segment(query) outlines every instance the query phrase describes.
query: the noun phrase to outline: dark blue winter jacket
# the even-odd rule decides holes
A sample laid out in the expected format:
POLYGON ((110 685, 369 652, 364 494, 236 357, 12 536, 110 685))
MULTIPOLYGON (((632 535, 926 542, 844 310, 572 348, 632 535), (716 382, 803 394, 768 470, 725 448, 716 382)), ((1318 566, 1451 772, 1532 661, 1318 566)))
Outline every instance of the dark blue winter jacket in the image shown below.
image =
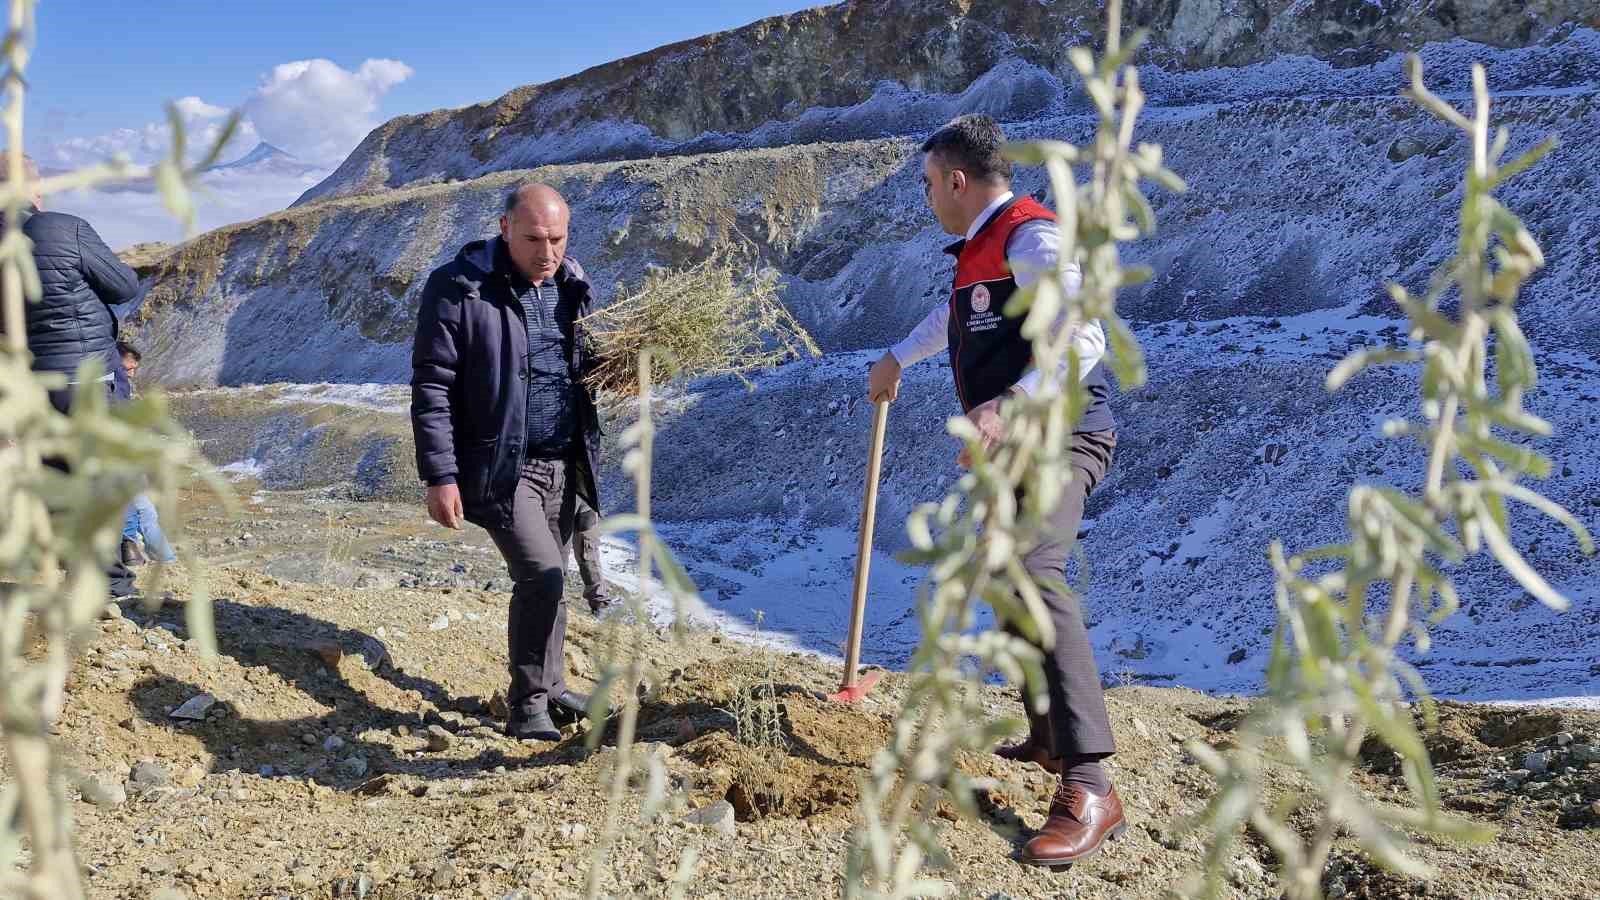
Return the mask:
MULTIPOLYGON (((509 260, 498 238, 466 244, 455 259, 430 273, 421 295, 414 343, 411 414, 419 474, 428 485, 458 483, 466 519, 485 528, 502 528, 510 526, 513 499, 527 447, 530 396, 527 387, 528 332, 524 311, 513 285, 509 260)), ((577 322, 592 311, 595 297, 585 273, 575 260, 566 258, 554 276, 559 296, 555 317, 566 338, 567 362, 577 401, 576 493, 594 508, 598 508, 597 481, 600 427, 594 396, 582 383, 597 361, 592 344, 577 322)))
POLYGON ((88 222, 69 214, 29 210, 22 229, 33 245, 33 255, 42 287, 40 302, 27 304, 25 318, 28 343, 35 371, 73 373, 84 359, 98 357, 105 361, 107 372, 121 369, 115 346, 118 332, 117 319, 110 306, 130 301, 138 291, 138 276, 109 249, 88 222))

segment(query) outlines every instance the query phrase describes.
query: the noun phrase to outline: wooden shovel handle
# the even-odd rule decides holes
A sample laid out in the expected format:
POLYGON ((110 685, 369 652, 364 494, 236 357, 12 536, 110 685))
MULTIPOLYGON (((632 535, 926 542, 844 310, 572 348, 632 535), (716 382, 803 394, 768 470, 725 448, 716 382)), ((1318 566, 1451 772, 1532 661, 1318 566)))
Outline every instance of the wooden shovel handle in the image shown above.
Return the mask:
POLYGON ((872 429, 861 519, 858 537, 858 551, 854 579, 851 622, 846 646, 845 667, 842 689, 855 687, 860 660, 860 653, 878 493, 889 403, 886 399, 875 402, 875 414, 872 429))

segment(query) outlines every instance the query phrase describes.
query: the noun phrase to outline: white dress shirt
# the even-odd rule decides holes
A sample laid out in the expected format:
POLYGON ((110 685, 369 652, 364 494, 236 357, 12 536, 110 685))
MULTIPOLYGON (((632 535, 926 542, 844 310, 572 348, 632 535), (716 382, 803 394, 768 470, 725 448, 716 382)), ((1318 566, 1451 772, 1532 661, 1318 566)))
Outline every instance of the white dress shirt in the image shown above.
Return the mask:
MULTIPOLYGON (((1019 288, 1030 287, 1056 268, 1059 255, 1059 232, 1055 220, 1036 219, 1023 223, 1014 230, 1007 242, 1006 257, 1019 288)), ((907 367, 945 350, 948 345, 949 301, 937 306, 902 340, 893 346, 890 351, 902 367, 907 367)), ((1071 340, 1080 358, 1080 378, 1085 377, 1104 356, 1106 344, 1103 328, 1097 319, 1077 325, 1071 340)), ((969 242, 997 211, 1012 199, 1014 194, 1008 191, 998 197, 975 219, 966 236, 969 242)), ((1031 395, 1038 391, 1042 374, 1030 367, 1018 382, 1018 387, 1031 395)), ((1075 293, 1081 283, 1080 267, 1070 262, 1063 274, 1064 286, 1069 293, 1075 293)), ((1062 372, 1066 370, 1066 360, 1062 360, 1062 372)))

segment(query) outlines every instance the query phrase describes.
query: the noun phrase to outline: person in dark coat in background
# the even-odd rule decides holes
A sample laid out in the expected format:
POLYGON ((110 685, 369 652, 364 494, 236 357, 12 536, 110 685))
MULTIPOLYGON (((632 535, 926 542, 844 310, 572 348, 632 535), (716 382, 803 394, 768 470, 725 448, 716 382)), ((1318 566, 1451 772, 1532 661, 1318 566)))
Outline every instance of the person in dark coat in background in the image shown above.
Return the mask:
MULTIPOLYGON (((22 231, 32 244, 32 254, 43 292, 37 302, 25 304, 25 331, 34 371, 66 374, 68 385, 49 391, 51 404, 61 413, 68 413, 82 362, 100 360, 102 375, 97 376, 114 402, 129 398, 129 384, 117 349, 118 321, 112 306, 132 300, 138 292, 137 274, 111 251, 88 222, 69 214, 43 211, 40 197, 36 193, 30 206, 22 212, 22 231)), ((134 591, 134 577, 118 558, 107 567, 112 597, 131 596, 134 591)), ((39 171, 31 159, 23 158, 28 182, 37 183, 39 171)))
POLYGON ((600 559, 601 535, 600 528, 601 516, 595 508, 591 507, 579 497, 577 501, 574 526, 573 543, 579 573, 584 586, 583 597, 593 614, 599 615, 616 604, 616 600, 610 596, 600 559))
MULTIPOLYGON (((100 359, 107 389, 115 399, 128 398, 128 384, 117 349, 118 321, 112 307, 132 300, 138 292, 137 274, 111 251, 87 221, 65 213, 43 211, 38 195, 23 213, 22 232, 32 243, 33 256, 43 292, 38 302, 26 305, 25 319, 28 343, 35 371, 67 374, 70 387, 50 392, 52 404, 64 414, 68 409, 79 365, 87 359, 100 359)), ((28 179, 37 181, 37 169, 31 159, 24 159, 28 179)))
POLYGON ((510 684, 508 734, 521 739, 559 740, 558 724, 586 714, 588 697, 566 689, 564 651, 567 610, 564 589, 567 547, 573 536, 578 498, 595 510, 600 426, 593 395, 583 380, 597 361, 591 342, 576 323, 593 310, 593 290, 580 264, 566 255, 570 211, 559 193, 544 184, 529 184, 508 196, 498 238, 468 243, 452 261, 431 272, 422 292, 413 352, 412 417, 419 473, 426 485, 430 518, 453 529, 468 521, 485 528, 501 551, 514 584, 509 617, 510 684))

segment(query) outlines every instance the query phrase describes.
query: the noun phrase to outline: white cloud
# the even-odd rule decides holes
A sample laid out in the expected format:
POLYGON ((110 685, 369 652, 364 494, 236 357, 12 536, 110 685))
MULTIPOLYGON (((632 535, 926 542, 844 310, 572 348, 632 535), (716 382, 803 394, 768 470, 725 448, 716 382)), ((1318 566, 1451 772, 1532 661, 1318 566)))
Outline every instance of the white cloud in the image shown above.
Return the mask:
MULTIPOLYGON (((244 117, 221 157, 225 163, 243 156, 262 141, 276 146, 316 168, 296 172, 293 167, 216 171, 203 176, 198 202, 197 229, 202 231, 253 218, 285 208, 303 192, 327 176, 378 123, 376 116, 380 97, 413 74, 412 67, 393 59, 369 59, 352 72, 324 58, 284 63, 273 68, 241 105, 244 117)), ((125 185, 113 190, 78 191, 45 199, 48 207, 85 216, 111 246, 118 248, 146 241, 175 241, 183 237, 181 228, 164 209, 159 197, 146 185, 125 185)), ((136 128, 120 128, 99 135, 62 140, 34 154, 42 166, 54 169, 78 168, 121 155, 140 165, 151 165, 170 154, 171 130, 165 119, 136 128)), ((184 127, 190 161, 196 160, 216 142, 232 110, 194 95, 173 102, 184 127)))
MULTIPOLYGON (((368 59, 352 72, 324 58, 282 63, 271 70, 242 104, 244 117, 223 155, 224 160, 242 155, 264 140, 312 164, 333 168, 378 124, 376 114, 381 97, 415 72, 408 64, 392 59, 368 59)), ((98 135, 61 140, 36 154, 42 164, 54 168, 72 168, 93 164, 122 154, 139 165, 149 165, 170 154, 171 130, 165 118, 137 128, 121 128, 98 135)), ((193 161, 211 147, 219 137, 231 110, 194 95, 173 102, 187 134, 188 157, 193 161)))
POLYGON ((246 114, 264 140, 310 162, 334 167, 378 124, 375 115, 381 95, 413 74, 413 69, 399 61, 387 59, 369 59, 353 73, 324 58, 278 64, 246 103, 246 114))
POLYGON ((186 119, 216 119, 226 116, 228 112, 226 108, 209 104, 197 96, 187 96, 177 101, 173 104, 186 119))
MULTIPOLYGON (((302 193, 331 173, 321 168, 297 174, 219 171, 203 176, 195 198, 197 209, 196 230, 200 232, 259 217, 285 208, 302 193)), ((112 248, 121 249, 133 244, 154 241, 176 242, 185 238, 180 223, 163 207, 160 195, 152 190, 77 191, 46 197, 46 207, 83 216, 112 248)))
MULTIPOLYGON (((121 128, 96 136, 62 140, 38 154, 40 164, 55 168, 74 168, 95 164, 120 155, 139 165, 150 165, 170 155, 172 142, 171 131, 167 120, 147 124, 141 128, 121 128)), ((173 102, 186 133, 186 156, 192 161, 203 155, 220 137, 230 111, 226 108, 211 104, 196 96, 188 96, 173 102)), ((250 121, 243 121, 222 154, 227 158, 249 150, 260 139, 250 121)))

